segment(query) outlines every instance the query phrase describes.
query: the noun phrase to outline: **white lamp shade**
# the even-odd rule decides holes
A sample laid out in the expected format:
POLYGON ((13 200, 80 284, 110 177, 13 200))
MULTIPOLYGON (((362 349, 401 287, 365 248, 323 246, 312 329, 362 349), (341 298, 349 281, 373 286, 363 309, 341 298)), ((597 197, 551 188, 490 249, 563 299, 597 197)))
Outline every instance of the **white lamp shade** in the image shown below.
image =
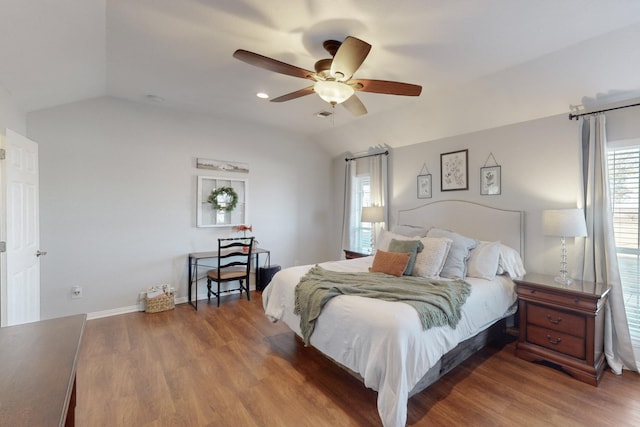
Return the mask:
POLYGON ((548 236, 571 237, 578 237, 587 236, 586 224, 585 223, 584 213, 582 209, 561 209, 559 210, 544 210, 542 214, 542 225, 544 235, 548 236))
POLYGON ((354 89, 347 84, 336 81, 327 81, 319 80, 314 85, 314 90, 322 99, 331 104, 339 104, 345 101, 354 94, 354 89))
POLYGON ((379 206, 373 207, 363 207, 362 209, 361 222, 366 222, 375 223, 384 221, 384 216, 383 207, 379 206))

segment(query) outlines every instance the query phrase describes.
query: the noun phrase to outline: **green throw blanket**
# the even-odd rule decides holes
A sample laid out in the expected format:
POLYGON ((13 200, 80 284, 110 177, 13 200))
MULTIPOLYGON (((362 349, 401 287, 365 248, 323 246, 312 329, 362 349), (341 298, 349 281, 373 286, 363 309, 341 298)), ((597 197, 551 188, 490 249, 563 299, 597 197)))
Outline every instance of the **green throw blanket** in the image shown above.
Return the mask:
POLYGON ((300 315, 300 326, 304 341, 307 346, 316 322, 324 305, 332 298, 339 295, 354 295, 406 303, 417 310, 424 330, 436 326, 448 325, 455 328, 460 319, 462 306, 470 293, 470 285, 462 280, 449 281, 435 280, 411 276, 396 277, 382 273, 374 273, 366 272, 350 273, 330 271, 316 265, 301 279, 295 290, 295 314, 300 315))

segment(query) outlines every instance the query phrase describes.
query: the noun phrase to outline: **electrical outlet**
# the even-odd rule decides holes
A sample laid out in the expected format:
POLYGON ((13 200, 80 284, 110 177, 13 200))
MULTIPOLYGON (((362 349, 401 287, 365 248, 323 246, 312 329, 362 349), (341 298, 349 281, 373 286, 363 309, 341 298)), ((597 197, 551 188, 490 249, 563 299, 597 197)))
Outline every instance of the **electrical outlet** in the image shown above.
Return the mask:
POLYGON ((71 298, 74 299, 82 298, 82 287, 78 286, 74 286, 71 290, 71 298))

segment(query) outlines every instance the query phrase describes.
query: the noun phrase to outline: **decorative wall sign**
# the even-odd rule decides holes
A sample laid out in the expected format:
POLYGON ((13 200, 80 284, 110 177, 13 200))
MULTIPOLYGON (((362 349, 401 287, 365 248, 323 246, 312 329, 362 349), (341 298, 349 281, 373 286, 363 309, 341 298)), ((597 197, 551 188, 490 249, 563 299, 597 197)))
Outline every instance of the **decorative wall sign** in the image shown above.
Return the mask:
POLYGON ((480 171, 480 195, 501 195, 501 166, 497 164, 496 159, 491 152, 480 171), (487 166, 490 159, 493 159, 494 166, 487 166))
POLYGON ((215 160, 210 159, 196 158, 196 167, 200 169, 206 169, 218 171, 230 172, 234 172, 249 173, 249 167, 248 163, 227 161, 215 160))
POLYGON ((247 221, 246 197, 247 193, 247 180, 243 179, 234 179, 204 176, 199 176, 197 184, 197 198, 196 221, 197 227, 231 227, 245 224, 247 221))
POLYGON ((440 154, 441 172, 441 191, 468 190, 468 149, 452 152, 440 154))

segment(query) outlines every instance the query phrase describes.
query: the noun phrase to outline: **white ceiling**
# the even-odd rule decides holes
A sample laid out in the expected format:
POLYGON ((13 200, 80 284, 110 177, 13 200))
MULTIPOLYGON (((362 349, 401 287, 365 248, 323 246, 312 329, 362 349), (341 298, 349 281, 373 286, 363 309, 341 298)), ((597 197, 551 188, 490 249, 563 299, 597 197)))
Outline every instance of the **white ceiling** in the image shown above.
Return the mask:
POLYGON ((640 88, 637 71, 631 73, 626 67, 639 65, 640 1, 630 0, 303 0, 37 0, 2 0, 0 7, 0 88, 8 91, 20 108, 27 112, 94 97, 108 95, 139 102, 151 102, 149 94, 165 99, 158 105, 225 117, 230 116, 302 133, 336 153, 382 143, 402 145, 568 111, 569 105, 602 93, 632 93, 640 88), (359 93, 370 114, 355 118, 338 105, 333 120, 316 118, 314 113, 332 108, 314 95, 282 103, 271 103, 254 96, 260 90, 274 97, 308 86, 308 81, 263 70, 233 59, 232 54, 238 47, 311 70, 315 61, 328 56, 321 46, 324 39, 342 39, 351 34, 368 42, 374 47, 355 77, 402 81, 424 86, 420 98, 359 93), (619 65, 609 64, 605 72, 591 72, 584 66, 615 54, 609 61, 630 60, 622 73, 619 65), (615 45, 605 43, 593 58, 586 48, 613 36, 615 45), (584 75, 575 73, 578 66, 584 75))

